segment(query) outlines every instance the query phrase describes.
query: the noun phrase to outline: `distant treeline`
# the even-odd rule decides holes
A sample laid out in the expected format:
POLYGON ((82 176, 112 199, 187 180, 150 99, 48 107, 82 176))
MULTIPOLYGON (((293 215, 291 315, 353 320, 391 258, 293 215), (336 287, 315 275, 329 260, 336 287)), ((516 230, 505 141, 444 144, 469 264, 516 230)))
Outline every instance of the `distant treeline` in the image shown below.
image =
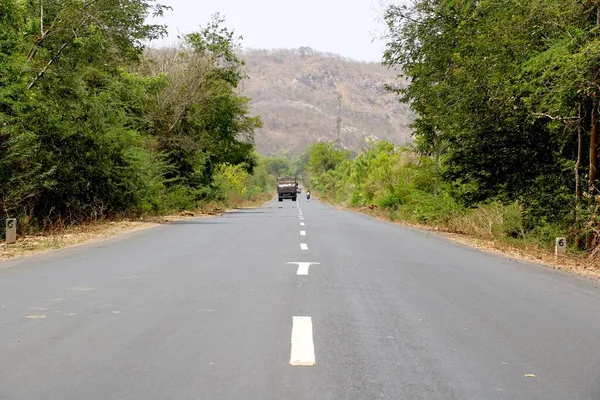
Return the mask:
POLYGON ((206 28, 183 37, 178 45, 168 49, 145 49, 143 44, 164 34, 164 27, 146 23, 148 15, 161 16, 165 8, 152 0, 0 0, 0 192, 1 226, 5 217, 19 217, 21 229, 38 229, 58 223, 69 224, 122 215, 135 215, 196 208, 201 201, 224 200, 227 196, 250 197, 269 188, 271 182, 254 151, 254 130, 262 125, 259 118, 250 115, 249 99, 239 94, 238 86, 245 77, 243 62, 236 54, 238 38, 226 28, 218 14, 206 28))

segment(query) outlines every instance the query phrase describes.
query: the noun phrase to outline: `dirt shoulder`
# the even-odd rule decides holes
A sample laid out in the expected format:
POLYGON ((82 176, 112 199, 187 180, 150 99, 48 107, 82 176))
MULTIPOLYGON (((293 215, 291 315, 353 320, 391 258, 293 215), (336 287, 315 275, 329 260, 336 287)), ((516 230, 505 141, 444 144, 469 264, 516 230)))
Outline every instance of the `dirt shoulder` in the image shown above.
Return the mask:
POLYGON ((0 263, 19 258, 37 255, 59 249, 68 248, 102 241, 130 233, 181 220, 196 218, 213 218, 236 209, 251 209, 260 207, 273 198, 273 194, 267 192, 253 200, 240 200, 233 203, 232 208, 225 209, 221 203, 205 203, 202 208, 193 212, 187 211, 176 214, 164 216, 148 217, 136 220, 128 219, 109 221, 101 221, 69 227, 63 230, 19 237, 17 244, 6 246, 4 241, 0 241, 0 263))
POLYGON ((380 220, 433 233, 450 240, 482 251, 506 256, 520 261, 536 263, 553 269, 567 272, 596 280, 600 280, 600 266, 596 263, 585 258, 572 255, 568 255, 560 258, 555 257, 554 253, 547 250, 528 246, 518 247, 514 245, 493 240, 485 239, 457 233, 446 231, 439 228, 426 225, 408 223, 403 221, 393 221, 388 217, 382 214, 367 208, 356 209, 318 199, 325 202, 336 209, 361 213, 380 220))
POLYGON ((100 221, 88 224, 69 227, 61 231, 24 236, 20 237, 16 244, 8 246, 0 242, 0 262, 40 254, 59 249, 73 247, 101 241, 126 234, 185 219, 196 218, 210 218, 222 214, 222 212, 206 213, 195 213, 188 212, 178 215, 173 215, 133 220, 100 221))

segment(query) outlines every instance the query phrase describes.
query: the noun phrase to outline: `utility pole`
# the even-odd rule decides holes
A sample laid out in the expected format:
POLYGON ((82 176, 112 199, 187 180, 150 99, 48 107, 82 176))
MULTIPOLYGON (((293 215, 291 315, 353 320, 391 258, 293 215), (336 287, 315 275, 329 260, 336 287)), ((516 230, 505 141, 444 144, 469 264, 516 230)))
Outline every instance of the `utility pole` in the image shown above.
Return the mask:
POLYGON ((338 93, 337 115, 337 133, 336 146, 338 150, 341 150, 342 146, 341 145, 341 136, 342 114, 342 97, 340 93, 338 93))

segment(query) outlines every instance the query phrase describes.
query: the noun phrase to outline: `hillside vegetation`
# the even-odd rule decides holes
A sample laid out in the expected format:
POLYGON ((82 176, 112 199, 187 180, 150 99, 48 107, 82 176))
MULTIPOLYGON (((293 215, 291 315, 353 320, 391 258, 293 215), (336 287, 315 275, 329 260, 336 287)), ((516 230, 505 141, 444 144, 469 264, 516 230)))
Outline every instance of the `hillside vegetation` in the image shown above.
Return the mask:
POLYGON ((338 100, 339 95, 342 103, 341 146, 353 151, 364 149, 370 140, 385 140, 399 145, 410 139, 413 115, 408 106, 399 102, 396 95, 386 90, 385 86, 395 82, 396 72, 377 63, 356 62, 336 55, 316 52, 308 47, 292 50, 256 50, 246 51, 242 54, 249 78, 243 85, 246 95, 252 99, 253 112, 262 116, 263 128, 256 130, 256 146, 261 154, 270 156, 285 155, 298 156, 313 142, 335 140, 337 136, 338 100))

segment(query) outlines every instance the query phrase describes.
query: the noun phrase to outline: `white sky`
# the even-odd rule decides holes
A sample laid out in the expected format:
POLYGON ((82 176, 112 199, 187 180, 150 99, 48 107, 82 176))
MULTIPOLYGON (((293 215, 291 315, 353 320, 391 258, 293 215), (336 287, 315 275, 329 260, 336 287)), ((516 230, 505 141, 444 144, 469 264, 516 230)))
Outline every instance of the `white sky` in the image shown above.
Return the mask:
POLYGON ((384 28, 380 18, 381 5, 380 0, 190 0, 163 0, 158 2, 173 7, 160 22, 169 26, 170 38, 161 42, 174 42, 178 33, 187 33, 197 30, 198 26, 206 24, 214 12, 220 12, 226 19, 226 26, 243 37, 242 47, 247 48, 263 49, 309 47, 317 50, 334 53, 360 61, 380 61, 383 53, 384 42, 380 40, 372 40, 379 37, 384 28))

